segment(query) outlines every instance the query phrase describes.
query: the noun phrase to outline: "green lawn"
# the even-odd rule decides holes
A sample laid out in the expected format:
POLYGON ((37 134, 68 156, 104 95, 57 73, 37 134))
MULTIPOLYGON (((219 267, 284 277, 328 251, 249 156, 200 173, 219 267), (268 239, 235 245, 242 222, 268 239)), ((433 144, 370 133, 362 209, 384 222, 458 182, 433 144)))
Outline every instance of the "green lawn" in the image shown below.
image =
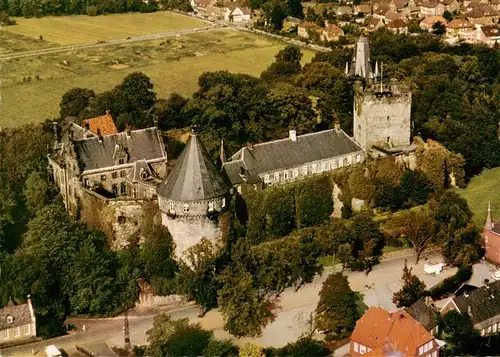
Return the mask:
POLYGON ((465 189, 456 189, 456 192, 466 199, 470 208, 474 215, 474 220, 479 227, 482 227, 486 217, 489 200, 491 203, 492 215, 494 220, 500 218, 500 196, 497 191, 500 180, 500 168, 493 168, 495 169, 484 170, 483 173, 472 178, 468 185, 465 189))
POLYGON ((73 44, 92 43, 101 40, 108 40, 133 36, 199 27, 205 26, 203 21, 167 11, 151 13, 133 13, 104 15, 92 17, 84 15, 70 16, 53 16, 38 18, 16 18, 17 25, 4 27, 5 31, 38 39, 40 35, 48 42, 64 45, 73 44))
MULTIPOLYGON (((170 93, 175 92, 188 96, 198 89, 197 80, 202 73, 207 71, 226 70, 231 72, 258 75, 274 61, 274 56, 285 45, 268 38, 228 29, 212 32, 194 34, 164 41, 150 41, 132 44, 91 49, 24 59, 4 61, 2 69, 3 94, 0 106, 0 127, 10 127, 30 123, 40 122, 58 115, 60 101, 63 94, 73 87, 91 88, 98 92, 108 90, 120 83, 127 74, 136 71, 142 71, 151 78, 159 98, 166 98, 170 93), (35 79, 37 74, 41 79, 35 79)), ((310 61, 314 53, 310 51, 304 51, 304 62, 310 61)))

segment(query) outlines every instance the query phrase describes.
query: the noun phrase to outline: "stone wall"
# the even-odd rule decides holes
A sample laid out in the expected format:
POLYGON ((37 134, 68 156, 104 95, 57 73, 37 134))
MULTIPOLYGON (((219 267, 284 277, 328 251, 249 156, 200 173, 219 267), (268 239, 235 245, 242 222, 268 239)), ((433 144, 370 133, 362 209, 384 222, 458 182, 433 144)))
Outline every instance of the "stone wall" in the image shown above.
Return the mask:
POLYGON ((355 91, 354 106, 354 139, 362 146, 367 149, 374 145, 385 146, 401 146, 410 144, 411 126, 411 91, 401 91, 395 86, 385 89, 383 93, 377 93, 375 88, 368 88, 364 90, 358 86, 355 91))
POLYGON ((221 230, 216 221, 214 221, 205 216, 179 217, 174 218, 168 215, 162 210, 162 224, 167 227, 176 245, 175 250, 176 257, 181 258, 183 257, 184 253, 188 248, 197 244, 204 238, 208 239, 214 246, 218 246, 221 241, 222 235, 221 230))

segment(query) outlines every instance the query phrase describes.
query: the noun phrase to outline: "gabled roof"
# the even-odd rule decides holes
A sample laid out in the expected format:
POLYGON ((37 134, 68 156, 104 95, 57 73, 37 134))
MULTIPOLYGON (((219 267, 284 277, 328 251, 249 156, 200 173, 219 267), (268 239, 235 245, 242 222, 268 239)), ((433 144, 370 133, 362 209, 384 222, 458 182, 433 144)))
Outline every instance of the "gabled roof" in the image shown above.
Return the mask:
POLYGON ((427 26, 431 26, 437 22, 439 22, 445 25, 447 24, 447 20, 444 17, 440 16, 427 16, 429 17, 425 17, 420 23, 421 27, 422 25, 427 26))
POLYGON ((241 149, 231 158, 231 161, 241 160, 244 164, 245 169, 258 174, 279 170, 290 169, 312 162, 349 154, 364 150, 343 131, 338 129, 332 129, 309 134, 297 135, 295 143, 289 138, 277 140, 255 145, 241 149))
POLYGON ((151 169, 148 164, 145 160, 136 160, 133 165, 132 168, 126 178, 132 182, 136 182, 150 180, 154 178, 154 175, 151 169))
POLYGON ((156 128, 146 128, 148 129, 133 130, 128 133, 125 132, 103 136, 101 143, 98 137, 92 137, 75 141, 73 143, 81 171, 107 168, 116 165, 115 154, 117 150, 125 152, 128 157, 128 162, 134 162, 138 160, 144 160, 149 161, 162 158, 166 159, 166 155, 163 145, 156 128))
POLYGON ((282 21, 285 22, 289 22, 293 23, 298 24, 302 21, 301 20, 295 17, 289 16, 288 16, 282 21))
POLYGON ((339 27, 337 25, 328 23, 329 24, 326 24, 325 28, 329 35, 343 35, 343 30, 339 27))
POLYGON ((386 19, 391 20, 402 19, 404 16, 404 14, 396 12, 392 10, 390 10, 386 12, 384 16, 385 16, 386 19))
MULTIPOLYGON (((497 25, 492 25, 488 26, 483 26, 482 25, 481 30, 487 38, 492 38, 499 37, 500 35, 500 27, 497 25)), ((500 227, 498 228, 499 230, 500 228, 500 227)))
POLYGON ((191 201, 201 201, 218 197, 225 195, 230 191, 230 185, 221 172, 215 166, 199 139, 196 133, 192 132, 185 147, 172 171, 164 182, 158 187, 157 192, 162 197, 176 201, 188 202, 191 201))
POLYGON ((476 289, 468 294, 462 295, 453 299, 454 303, 462 313, 466 313, 471 312, 471 318, 474 324, 477 324, 495 316, 500 315, 500 281, 496 281, 476 289))
POLYGON ((7 306, 0 310, 0 330, 17 327, 23 326, 31 323, 31 316, 29 307, 28 303, 17 305, 13 305, 15 304, 10 299, 7 306), (12 322, 8 322, 10 316, 12 318, 12 322))
POLYGON ((405 5, 405 0, 392 0, 391 3, 395 5, 394 6, 398 9, 402 9, 405 5))
POLYGON ((96 117, 95 118, 87 119, 82 120, 82 126, 94 134, 97 135, 99 130, 102 136, 106 135, 114 134, 118 133, 118 131, 113 120, 111 115, 108 110, 105 115, 96 117), (88 125, 88 129, 87 128, 88 125))
POLYGON ((414 355, 417 351, 418 347, 434 339, 430 333, 416 320, 403 310, 391 313, 377 307, 370 307, 365 313, 357 322, 354 330, 350 338, 351 341, 357 342, 374 350, 380 349, 389 344, 397 347, 397 351, 401 351, 406 355, 414 355))
POLYGON ((470 28, 474 28, 474 25, 469 22, 468 20, 459 18, 460 19, 453 19, 452 21, 447 24, 447 28, 457 29, 470 28))
POLYGON ((409 307, 406 308, 405 311, 416 320, 422 324, 429 332, 438 324, 438 318, 437 316, 438 312, 431 307, 425 302, 425 298, 421 298, 415 303, 409 307))
POLYGON ((439 4, 440 3, 434 0, 425 0, 421 3, 421 7, 430 8, 436 8, 439 4))
POLYGON ((403 28, 407 27, 407 25, 405 21, 401 19, 397 19, 390 22, 390 23, 386 25, 386 27, 391 28, 403 28))

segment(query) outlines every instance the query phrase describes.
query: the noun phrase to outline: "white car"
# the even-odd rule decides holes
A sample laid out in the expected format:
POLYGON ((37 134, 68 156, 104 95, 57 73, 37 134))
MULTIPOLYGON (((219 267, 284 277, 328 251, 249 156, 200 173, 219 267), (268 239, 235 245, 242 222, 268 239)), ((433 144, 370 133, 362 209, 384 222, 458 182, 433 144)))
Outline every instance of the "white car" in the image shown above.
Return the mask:
POLYGON ((496 281, 500 280, 500 270, 498 272, 497 270, 494 274, 493 273, 491 277, 496 281))

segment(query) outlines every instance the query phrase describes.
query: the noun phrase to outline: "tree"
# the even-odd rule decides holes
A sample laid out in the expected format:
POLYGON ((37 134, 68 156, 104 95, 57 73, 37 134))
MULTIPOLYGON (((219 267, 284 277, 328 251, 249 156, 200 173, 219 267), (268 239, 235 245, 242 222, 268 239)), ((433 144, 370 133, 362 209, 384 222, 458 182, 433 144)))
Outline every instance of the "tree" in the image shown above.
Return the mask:
POLYGON ((189 100, 176 93, 172 93, 165 103, 162 105, 157 107, 157 116, 158 124, 159 128, 165 131, 176 128, 182 128, 189 125, 190 118, 186 115, 185 110, 187 104, 189 100))
POLYGON ((66 92, 63 96, 60 105, 60 118, 63 119, 67 117, 79 117, 83 110, 89 106, 91 99, 95 98, 95 92, 92 90, 84 88, 73 88, 66 92))
POLYGON ((40 173, 36 172, 32 172, 26 180, 26 184, 24 192, 24 195, 26 199, 26 206, 31 215, 34 216, 39 209, 48 204, 54 195, 48 182, 44 179, 40 173))
POLYGON ((276 30, 281 30, 283 21, 288 15, 288 8, 286 0, 271 0, 266 2, 262 5, 262 9, 264 13, 265 17, 270 25, 276 30))
POLYGON ((177 265, 173 257, 175 244, 168 230, 162 224, 155 224, 149 231, 145 232, 145 240, 142 249, 142 256, 144 263, 144 270, 148 277, 152 277, 155 276, 165 278, 172 278, 177 269, 177 265))
POLYGON ((279 51, 275 56, 276 60, 269 68, 262 72, 261 77, 264 80, 269 82, 274 81, 285 81, 290 80, 290 77, 296 74, 300 73, 301 69, 300 61, 302 57, 302 54, 300 50, 297 46, 289 45, 284 48, 285 49, 279 51))
POLYGON ((403 274, 402 278, 404 282, 403 287, 398 292, 394 293, 393 298, 393 303, 398 307, 407 307, 411 305, 417 301, 422 295, 425 290, 425 284, 417 278, 419 277, 412 274, 412 269, 408 269, 406 259, 405 261, 405 265, 403 269, 403 274))
POLYGON ((428 216, 425 212, 421 211, 417 213, 412 211, 407 216, 405 224, 405 234, 406 238, 410 243, 416 252, 416 264, 418 264, 421 253, 426 249, 427 245, 436 235, 436 223, 433 218, 428 216))
POLYGON ((316 310, 316 323, 318 329, 329 331, 338 336, 344 336, 353 330, 356 322, 359 316, 357 311, 355 295, 349 286, 347 278, 341 273, 333 273, 325 281, 320 292, 320 298, 316 310))
POLYGON ((326 347, 325 342, 316 340, 311 337, 301 337, 296 341, 288 344, 281 348, 275 350, 271 355, 278 357, 301 357, 305 356, 324 357, 328 356, 331 354, 330 350, 326 347))
POLYGON ((448 228, 448 227, 452 230, 459 228, 465 227, 472 218, 472 213, 469 208, 466 200, 461 197, 455 192, 448 190, 442 194, 434 211, 434 217, 441 226, 448 228))
POLYGON ((442 24, 439 20, 432 25, 432 32, 433 34, 441 36, 441 35, 445 34, 446 30, 446 28, 444 24, 442 24))
POLYGON ((290 16, 302 19, 304 18, 303 7, 300 0, 287 0, 288 7, 289 13, 290 16))
POLYGON ((203 330, 199 324, 190 324, 188 318, 173 320, 171 316, 163 313, 154 317, 152 328, 146 332, 149 344, 146 351, 148 356, 155 357, 197 356, 201 356, 209 344, 213 336, 213 332, 203 330))
POLYGON ((233 343, 229 340, 219 340, 213 337, 212 337, 209 342, 203 353, 203 356, 208 357, 225 357, 236 356, 238 355, 238 351, 237 347, 233 345, 233 343))
POLYGON ((445 10, 443 14, 443 17, 449 22, 451 22, 453 19, 453 15, 450 11, 446 10, 445 10))
POLYGON ((218 278, 221 286, 218 292, 218 303, 224 319, 224 329, 235 336, 239 337, 248 336, 258 336, 262 333, 262 328, 269 322, 273 320, 274 316, 271 310, 272 303, 255 288, 252 275, 241 266, 241 264, 235 263, 227 267, 218 278))
POLYGON ((14 216, 15 202, 10 193, 4 190, 0 190, 0 248, 2 247, 4 230, 7 225, 14 223, 14 216))
POLYGON ((265 357, 265 353, 263 351, 262 347, 259 346, 251 343, 245 343, 240 349, 238 355, 240 357, 265 357))
POLYGON ((465 313, 461 314, 455 310, 451 310, 443 316, 443 327, 442 332, 444 336, 444 340, 450 345, 446 347, 452 349, 448 355, 474 355, 477 353, 480 341, 479 332, 473 328, 473 324, 469 315, 465 313))

